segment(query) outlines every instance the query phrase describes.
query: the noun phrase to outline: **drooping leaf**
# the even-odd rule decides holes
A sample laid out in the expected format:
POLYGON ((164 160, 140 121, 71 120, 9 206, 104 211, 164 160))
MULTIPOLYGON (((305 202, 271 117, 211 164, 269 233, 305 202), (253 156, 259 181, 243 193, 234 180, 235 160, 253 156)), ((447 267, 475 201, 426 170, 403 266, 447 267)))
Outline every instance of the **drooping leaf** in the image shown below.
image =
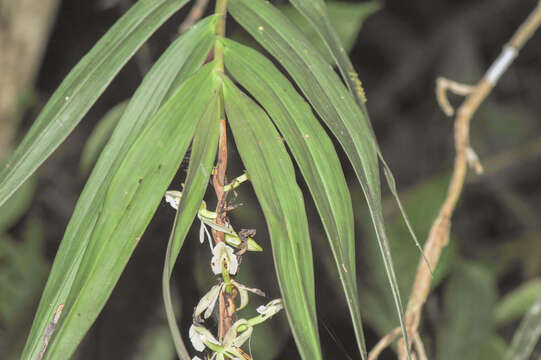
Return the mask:
POLYGON ((202 21, 175 41, 164 53, 145 77, 141 85, 135 93, 93 170, 80 197, 57 253, 56 259, 44 290, 22 358, 33 360, 41 350, 45 328, 50 323, 57 308, 64 303, 69 293, 75 276, 102 207, 106 192, 113 176, 143 128, 149 121, 164 101, 171 88, 178 86, 178 81, 185 79, 202 65, 213 43, 215 28, 215 18, 212 17, 202 21))
POLYGON ((539 293, 536 299, 524 317, 519 327, 514 334, 512 342, 505 357, 508 360, 523 360, 530 359, 531 354, 541 335, 541 293, 539 293))
POLYGON ((170 281, 171 273, 187 233, 199 209, 208 184, 216 154, 219 135, 219 118, 220 114, 218 105, 220 100, 218 94, 216 94, 198 125, 195 132, 186 182, 175 218, 168 244, 164 264, 162 283, 163 295, 168 323, 178 356, 183 360, 190 359, 182 339, 177 323, 171 298, 170 281))
POLYGON ((277 131, 263 110, 233 85, 229 79, 224 84, 224 94, 227 116, 242 160, 246 168, 265 217, 271 238, 276 271, 285 306, 287 317, 301 356, 305 359, 321 359, 315 304, 313 264, 311 247, 306 216, 302 194, 295 180, 294 168, 277 131))
POLYGON ((127 262, 161 201, 162 197, 179 167, 199 121, 210 103, 219 86, 219 80, 215 75, 214 63, 208 65, 186 81, 152 118, 130 149, 113 178, 107 192, 101 213, 96 224, 65 304, 64 311, 46 354, 46 359, 68 359, 103 307, 127 262))
MULTIPOLYGON (((361 110, 364 116, 363 121, 365 121, 373 136, 375 137, 365 104, 367 100, 364 89, 358 75, 353 66, 338 33, 332 25, 331 8, 322 0, 289 0, 297 9, 311 24, 313 29, 318 33, 325 44, 339 70, 347 86, 350 93, 361 110)), ((374 142, 378 157, 381 161, 383 166, 384 175, 390 190, 400 210, 403 219, 410 233, 410 234, 428 266, 430 267, 408 218, 407 214, 403 206, 399 197, 395 179, 389 166, 383 157, 376 140, 374 142)))
POLYGON ((354 228, 351 200, 344 175, 334 146, 323 128, 314 116, 310 107, 298 93, 284 75, 268 60, 256 51, 229 40, 223 40, 225 47, 224 53, 226 69, 264 108, 278 128, 296 160, 314 199, 317 208, 320 214, 335 260, 352 318, 360 352, 364 359, 366 351, 359 307, 356 278, 354 228))
POLYGON ((113 131, 121 117, 128 104, 128 101, 124 101, 110 108, 105 115, 100 120, 94 129, 86 143, 81 156, 80 165, 80 173, 85 176, 91 169, 113 131))
POLYGON ((297 84, 305 96, 339 141, 352 164, 363 190, 368 204, 394 300, 397 313, 404 337, 407 342, 407 335, 404 322, 403 308, 387 239, 382 212, 378 157, 378 151, 372 131, 365 116, 332 68, 313 47, 298 28, 269 3, 262 0, 229 0, 229 9, 234 18, 268 51, 278 60, 297 84))
POLYGON ((368 117, 365 105, 364 91, 359 91, 358 87, 361 83, 357 83, 358 77, 356 72, 343 46, 339 36, 334 28, 327 11, 327 6, 323 0, 290 0, 290 3, 311 23, 314 30, 318 32, 321 38, 324 42, 335 63, 340 71, 343 78, 347 85, 350 92, 353 96, 366 117, 364 120, 368 122, 368 117))
POLYGON ((126 14, 122 16, 73 69, 52 96, 18 147, 0 172, 0 205, 4 203, 19 186, 43 163, 71 132, 116 75, 141 45, 149 38, 152 33, 189 0, 143 0, 136 3, 126 14))
MULTIPOLYGON (((347 52, 351 50, 364 20, 375 12, 380 8, 380 4, 374 1, 358 3, 351 3, 340 1, 327 2, 327 11, 329 20, 337 35, 347 52)), ((334 63, 334 59, 328 48, 318 32, 320 30, 321 24, 317 27, 312 26, 308 19, 304 16, 291 5, 279 6, 280 11, 285 15, 303 31, 311 42, 322 54, 328 63, 334 63)))
POLYGON ((492 323, 494 308, 496 300, 496 289, 494 277, 487 269, 480 265, 472 263, 464 263, 457 268, 445 289, 444 299, 445 311, 443 324, 437 338, 438 359, 444 360, 451 359, 477 359, 482 348, 492 336, 492 323))

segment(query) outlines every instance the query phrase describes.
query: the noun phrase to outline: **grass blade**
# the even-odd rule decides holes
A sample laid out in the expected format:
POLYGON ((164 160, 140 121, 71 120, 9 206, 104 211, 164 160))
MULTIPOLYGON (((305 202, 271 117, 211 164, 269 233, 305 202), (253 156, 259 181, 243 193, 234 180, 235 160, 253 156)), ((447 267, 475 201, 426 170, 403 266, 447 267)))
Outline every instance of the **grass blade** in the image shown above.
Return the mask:
POLYGON ((177 91, 160 109, 144 129, 131 148, 114 176, 108 189, 101 213, 96 224, 65 304, 64 311, 46 354, 46 359, 63 359, 69 357, 103 307, 127 262, 151 219, 171 181, 178 169, 194 133, 196 125, 211 101, 219 84, 219 80, 214 73, 214 64, 209 64, 185 82, 177 91))
POLYGON ((225 105, 228 118, 242 161, 246 168, 265 217, 271 238, 276 271, 285 306, 287 317, 300 353, 303 359, 322 359, 317 328, 312 254, 307 222, 302 194, 296 182, 293 165, 278 133, 263 110, 227 80, 224 84, 225 105))
POLYGON ((155 1, 138 1, 126 14, 122 16, 79 63, 75 66, 52 96, 18 147, 0 172, 0 205, 5 202, 18 187, 43 163, 71 132, 116 75, 136 51, 160 25, 164 23, 171 15, 189 1, 187 0, 157 0, 155 1))
POLYGON ((39 352, 46 327, 51 321, 57 308, 64 303, 68 295, 99 214, 102 209, 105 194, 113 177, 127 153, 144 127, 162 104, 171 88, 177 87, 176 79, 184 79, 198 69, 204 61, 214 41, 215 18, 210 18, 200 22, 199 26, 190 30, 173 43, 156 63, 146 76, 141 85, 135 93, 93 170, 81 195, 69 223, 60 246, 48 280, 21 359, 34 359, 39 352))
POLYGON ((308 100, 339 141, 353 166, 366 198, 391 289, 404 338, 407 342, 407 334, 404 322, 404 313, 402 303, 386 235, 381 205, 381 196, 377 145, 373 134, 363 113, 331 67, 311 45, 299 29, 270 4, 261 0, 229 0, 229 9, 234 18, 268 51, 277 59, 295 81, 308 100))
POLYGON ((311 108, 297 92, 287 78, 267 59, 256 51, 232 41, 224 40, 224 52, 226 69, 263 107, 279 129, 297 162, 311 192, 325 228, 352 318, 361 357, 366 359, 366 350, 358 300, 355 264, 354 221, 350 193, 335 149, 328 135, 313 114, 311 108))
POLYGON ((186 182, 170 236, 165 257, 162 281, 163 296, 169 327, 178 356, 182 360, 189 360, 190 358, 183 342, 174 311, 171 298, 170 281, 171 273, 185 238, 201 205, 208 183, 216 154, 219 136, 219 115, 218 106, 219 96, 215 95, 203 117, 197 126, 194 137, 186 182))

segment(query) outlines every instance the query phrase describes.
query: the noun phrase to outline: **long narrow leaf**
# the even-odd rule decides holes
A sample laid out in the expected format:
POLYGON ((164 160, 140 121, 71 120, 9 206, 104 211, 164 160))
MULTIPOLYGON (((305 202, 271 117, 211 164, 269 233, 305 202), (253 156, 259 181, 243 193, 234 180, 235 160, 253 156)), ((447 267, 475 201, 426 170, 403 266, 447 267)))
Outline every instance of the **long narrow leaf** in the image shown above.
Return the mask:
POLYGON ((201 205, 207 187, 216 153, 219 136, 219 116, 218 105, 219 98, 218 93, 212 101, 196 129, 192 147, 186 182, 175 218, 168 244, 164 264, 162 283, 163 295, 168 323, 178 356, 182 360, 189 360, 190 358, 184 345, 176 320, 171 298, 170 281, 171 273, 185 238, 201 205))
POLYGON ((271 238, 276 271, 285 306, 287 316, 302 359, 322 359, 319 341, 315 303, 313 264, 311 247, 306 216, 302 194, 296 182, 293 165, 279 136, 271 121, 262 109, 234 86, 228 79, 224 84, 225 105, 228 119, 242 160, 246 168, 265 217, 271 238))
POLYGON ((43 163, 71 132, 116 75, 136 51, 150 36, 156 29, 189 0, 143 0, 137 2, 125 15, 121 17, 80 62, 74 68, 55 92, 35 122, 0 173, 0 205, 43 163))
POLYGON ((177 91, 159 110, 142 132, 131 148, 112 180, 106 195, 103 207, 74 281, 61 318, 46 354, 46 359, 68 359, 101 310, 132 253, 143 234, 181 162, 194 133, 196 125, 205 112, 219 85, 219 80, 215 75, 214 64, 209 64, 185 82, 177 91))
POLYGON ((365 103, 364 92, 359 88, 360 84, 358 81, 357 74, 346 52, 338 35, 331 24, 327 11, 327 6, 323 0, 290 0, 291 4, 311 23, 313 27, 320 35, 327 47, 343 78, 347 85, 350 92, 354 97, 357 103, 361 108, 367 119, 367 113, 365 103))
MULTIPOLYGON (((350 92, 365 116, 364 119, 375 138, 365 103, 366 99, 365 93, 363 87, 343 45, 341 40, 331 23, 327 6, 323 0, 289 0, 304 16, 312 25, 312 26, 319 34, 326 46, 347 85, 350 92)), ((400 199, 398 193, 396 186, 396 182, 392 173, 379 148, 376 140, 375 142, 376 148, 378 156, 382 163, 386 181, 392 194, 396 201, 405 223, 416 245, 420 251, 429 267, 430 265, 424 254, 400 199)))
POLYGON ((364 192, 370 212, 395 303, 404 338, 407 343, 407 334, 404 322, 403 308, 386 235, 382 211, 377 146, 371 130, 362 112, 329 64, 325 62, 320 53, 312 47, 300 30, 269 3, 262 0, 229 0, 229 9, 234 18, 268 51, 280 62, 295 81, 306 97, 339 141, 353 166, 364 192))
POLYGON ((224 40, 226 69, 264 108, 275 123, 290 148, 311 192, 325 228, 334 257, 352 318, 361 357, 366 358, 366 350, 358 300, 356 277, 353 211, 348 187, 334 146, 323 128, 313 114, 311 108, 297 92, 285 76, 267 59, 256 51, 232 41, 224 40))
POLYGON ((204 61, 213 43, 215 27, 215 18, 210 18, 200 22, 199 26, 190 30, 173 43, 149 72, 132 98, 96 165, 80 197, 69 223, 58 251, 23 353, 22 359, 34 359, 40 351, 46 327, 51 321, 58 306, 64 303, 68 295, 94 226, 101 210, 107 189, 113 176, 140 132, 164 101, 171 88, 177 85, 177 80, 184 79, 198 69, 204 61))

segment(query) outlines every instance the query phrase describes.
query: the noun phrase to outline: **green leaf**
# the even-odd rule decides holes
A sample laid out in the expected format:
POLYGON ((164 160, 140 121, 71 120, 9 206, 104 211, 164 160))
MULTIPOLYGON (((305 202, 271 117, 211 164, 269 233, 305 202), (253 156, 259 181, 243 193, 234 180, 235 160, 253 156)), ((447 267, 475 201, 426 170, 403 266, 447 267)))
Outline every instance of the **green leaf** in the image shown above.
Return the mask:
POLYGON ((93 170, 91 175, 80 197, 60 246, 37 312, 23 355, 22 359, 34 359, 41 350, 45 328, 50 323, 57 308, 65 302, 103 205, 104 198, 112 178, 131 147, 145 126, 164 101, 171 88, 177 86, 177 79, 187 78, 203 64, 214 41, 215 25, 216 18, 212 17, 202 21, 175 41, 164 53, 145 77, 141 85, 135 93, 93 170))
POLYGON ((43 163, 71 132, 116 75, 141 45, 149 38, 152 33, 189 0, 143 0, 137 2, 126 14, 122 16, 73 69, 55 92, 0 173, 0 205, 4 203, 19 186, 43 163))
POLYGON ((182 339, 177 323, 171 298, 170 281, 171 273, 185 238, 201 205, 210 177, 216 154, 219 136, 219 97, 216 93, 196 129, 192 148, 186 182, 175 218, 168 244, 165 258, 162 281, 162 288, 167 318, 177 353, 182 360, 190 359, 182 339))
POLYGON ((344 80, 346 83, 350 92, 366 117, 363 121, 369 122, 365 104, 364 91, 359 91, 360 83, 357 83, 358 78, 355 70, 346 52, 338 34, 334 29, 327 11, 327 6, 323 0, 290 0, 294 7, 312 24, 312 28, 317 31, 324 42, 334 61, 338 67, 344 80))
POLYGON ((496 286, 494 277, 486 268, 474 263, 465 263, 458 267, 446 287, 444 297, 445 312, 443 324, 437 338, 438 359, 444 360, 453 359, 476 360, 482 348, 492 335, 492 322, 496 297, 496 286))
POLYGON ((74 281, 61 318, 46 354, 46 359, 63 359, 68 358, 101 310, 144 231, 161 201, 162 197, 179 167, 198 123, 219 87, 219 78, 215 76, 215 68, 213 63, 208 65, 185 82, 177 91, 160 109, 145 128, 130 149, 111 182, 104 203, 103 207, 74 281))
POLYGON ((523 360, 530 359, 533 350, 541 335, 541 291, 532 305, 524 317, 519 327, 514 334, 513 339, 505 358, 509 360, 523 360))
MULTIPOLYGON (((344 45, 347 52, 351 50, 364 20, 379 9, 380 5, 375 1, 359 3, 350 3, 339 1, 327 3, 327 11, 329 20, 338 37, 344 45)), ((298 11, 293 7, 289 5, 279 6, 280 11, 286 16, 302 30, 310 41, 321 53, 327 62, 334 63, 334 59, 328 48, 318 32, 320 27, 313 27, 308 20, 298 11)))
POLYGON ((361 110, 364 116, 363 120, 372 133, 378 157, 381 160, 386 181, 393 196, 399 207, 403 220, 408 228, 410 234, 428 266, 431 267, 424 254, 399 197, 394 177, 390 168, 384 159, 374 134, 365 103, 366 99, 365 92, 357 74, 340 39, 339 33, 337 33, 332 25, 330 14, 328 7, 323 0, 289 0, 306 18, 312 25, 313 29, 317 31, 326 45, 340 71, 342 77, 347 85, 350 93, 361 110))
POLYGON ((395 303, 404 338, 408 341, 404 321, 403 308, 386 235, 382 211, 377 146, 367 119, 330 65, 322 57, 299 30, 272 5, 262 0, 229 0, 229 11, 237 21, 268 51, 278 60, 297 84, 311 104, 339 141, 353 166, 364 192, 370 211, 395 303))
POLYGON ((330 139, 313 114, 311 108, 297 92, 287 78, 268 60, 256 51, 232 41, 223 40, 226 69, 263 107, 277 126, 295 158, 311 192, 325 228, 334 257, 352 318, 361 356, 366 358, 366 350, 358 300, 356 277, 354 232, 353 212, 348 187, 335 149, 330 139))
POLYGON ((495 310, 494 322, 497 327, 505 326, 506 325, 522 316, 533 304, 539 293, 541 293, 541 279, 537 279, 531 280, 521 285, 503 298, 498 304, 495 310))
POLYGON ((230 81, 226 80, 224 84, 225 105, 228 118, 239 153, 246 168, 265 217, 270 234, 276 271, 285 306, 287 316, 302 359, 322 359, 317 330, 312 253, 304 204, 302 194, 295 180, 294 168, 278 133, 263 110, 249 98, 237 89, 230 81))
POLYGON ((100 120, 88 139, 82 152, 80 164, 80 173, 85 176, 91 169, 110 136, 116 126, 128 104, 128 101, 124 101, 112 107, 100 120))

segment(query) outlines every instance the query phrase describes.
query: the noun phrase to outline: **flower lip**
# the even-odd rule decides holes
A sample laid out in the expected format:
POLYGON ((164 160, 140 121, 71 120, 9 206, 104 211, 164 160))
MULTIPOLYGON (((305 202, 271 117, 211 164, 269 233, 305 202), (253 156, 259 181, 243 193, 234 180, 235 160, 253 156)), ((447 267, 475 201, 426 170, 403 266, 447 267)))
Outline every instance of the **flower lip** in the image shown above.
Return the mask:
POLYGON ((237 257, 234 253, 234 250, 223 242, 220 242, 212 249, 213 255, 211 262, 211 267, 214 273, 214 274, 218 275, 222 273, 222 268, 225 264, 227 266, 226 268, 230 275, 236 275, 238 268, 238 261, 237 257))

